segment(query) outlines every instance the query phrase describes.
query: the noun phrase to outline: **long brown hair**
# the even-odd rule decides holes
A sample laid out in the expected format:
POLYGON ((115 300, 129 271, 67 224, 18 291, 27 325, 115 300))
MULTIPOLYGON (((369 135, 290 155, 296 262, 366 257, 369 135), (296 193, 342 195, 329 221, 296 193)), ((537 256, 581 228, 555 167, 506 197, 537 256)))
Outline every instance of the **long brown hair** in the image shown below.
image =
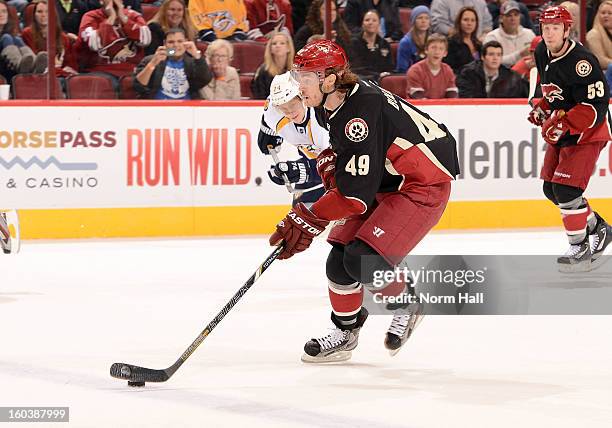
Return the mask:
MULTIPOLYGON (((306 18, 306 24, 311 30, 313 34, 323 34, 324 30, 324 26, 320 14, 320 9, 323 4, 324 0, 313 0, 308 11, 306 18)), ((351 34, 346 24, 340 16, 339 8, 336 0, 332 0, 336 8, 336 20, 332 23, 338 32, 337 37, 342 41, 340 42, 347 46, 350 44, 351 34)))
POLYGON ((479 51, 482 45, 478 39, 477 36, 479 25, 479 17, 474 7, 467 6, 460 9, 459 13, 457 15, 454 23, 454 27, 451 31, 451 38, 454 38, 458 40, 463 41, 466 34, 462 31, 461 26, 461 21, 464 14, 469 11, 473 13, 475 17, 476 23, 474 31, 470 36, 470 40, 471 40, 476 50, 479 51))
MULTIPOLYGON (((40 4, 44 4, 48 7, 47 0, 35 0, 33 3, 35 4, 33 14, 33 19, 30 27, 32 31, 33 41, 36 48, 40 51, 46 51, 47 49, 46 42, 47 34, 41 27, 36 18, 36 11, 40 4)), ((62 35, 62 29, 58 14, 56 16, 56 51, 59 56, 64 50, 62 35)))
POLYGON ((295 49, 291 37, 285 33, 275 31, 271 33, 271 34, 266 46, 264 54, 264 60, 265 68, 271 76, 275 76, 291 69, 295 53, 295 49), (279 35, 284 37, 289 51, 287 57, 283 70, 279 69, 271 53, 271 45, 274 38, 279 35))
POLYGON ((4 34, 7 33, 13 36, 16 36, 18 27, 15 20, 14 21, 14 17, 15 16, 10 13, 10 9, 8 5, 5 0, 0 0, 0 4, 4 5, 6 8, 8 16, 7 21, 7 22, 3 28, 0 32, 0 34, 4 34))
POLYGON ((193 41, 195 40, 197 33, 194 25, 190 16, 189 11, 184 0, 165 0, 159 8, 156 14, 152 18, 148 23, 155 23, 159 24, 164 32, 165 34, 170 28, 167 19, 167 10, 172 2, 179 2, 182 6, 184 11, 182 20, 180 26, 185 31, 185 36, 188 40, 193 41))

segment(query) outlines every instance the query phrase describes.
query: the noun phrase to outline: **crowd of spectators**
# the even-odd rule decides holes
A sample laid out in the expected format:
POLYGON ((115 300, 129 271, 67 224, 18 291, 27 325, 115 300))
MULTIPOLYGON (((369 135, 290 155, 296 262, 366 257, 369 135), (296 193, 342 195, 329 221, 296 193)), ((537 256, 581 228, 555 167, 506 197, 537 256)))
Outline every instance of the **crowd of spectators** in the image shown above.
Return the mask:
MULTIPOLYGON (((117 92, 126 78, 138 97, 152 99, 187 99, 232 100, 244 98, 266 99, 273 76, 290 70, 295 52, 311 40, 322 37, 325 8, 322 0, 56 0, 56 44, 55 71, 65 89, 69 77, 79 74, 92 74, 107 78, 117 92), (260 66, 247 70, 237 68, 234 56, 235 48, 246 49, 261 45, 256 51, 260 66), (144 9, 155 11, 145 20, 144 9)), ((551 4, 562 4, 573 14, 575 22, 570 37, 579 41, 579 6, 573 1, 522 2, 511 0, 331 0, 332 38, 346 50, 354 72, 383 86, 392 79, 405 79, 401 95, 408 98, 506 98, 527 96, 529 69, 534 66, 533 52, 540 40, 538 14, 551 4)), ((47 47, 48 12, 46 0, 0 0, 0 79, 10 83, 16 74, 46 74, 48 64, 47 47)), ((612 0, 589 0, 587 11, 588 31, 585 42, 597 57, 608 78, 612 81, 612 0)))

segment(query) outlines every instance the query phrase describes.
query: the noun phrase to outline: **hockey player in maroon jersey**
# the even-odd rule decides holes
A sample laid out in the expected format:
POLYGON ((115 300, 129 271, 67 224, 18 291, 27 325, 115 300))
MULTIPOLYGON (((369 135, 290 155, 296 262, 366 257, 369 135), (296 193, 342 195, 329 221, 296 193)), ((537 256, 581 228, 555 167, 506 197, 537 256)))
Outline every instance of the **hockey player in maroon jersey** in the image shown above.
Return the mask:
MULTIPOLYGON (((307 362, 341 361, 350 358, 351 352, 357 345, 358 333, 367 316, 367 311, 362 306, 364 287, 372 283, 375 271, 392 269, 414 248, 440 219, 447 204, 453 180, 459 172, 455 141, 446 128, 398 97, 369 82, 361 81, 350 70, 346 54, 340 46, 329 40, 320 40, 309 44, 296 54, 293 74, 299 83, 304 103, 310 107, 324 107, 317 112, 324 114, 330 134, 331 147, 318 156, 317 167, 327 191, 310 209, 301 204, 296 205, 278 225, 269 242, 277 246, 282 240, 285 247, 279 258, 288 258, 308 248, 314 237, 320 234, 331 221, 338 220, 327 239, 332 245, 326 266, 334 329, 328 336, 307 341, 302 359, 307 362)), ((406 340, 418 314, 409 308, 408 313, 395 315, 386 336, 385 345, 394 355, 406 340)), ((405 290, 406 284, 395 283, 385 289, 388 293, 397 295, 405 290)))
POLYGON ((543 189, 546 197, 559 207, 570 246, 566 254, 558 258, 559 269, 563 272, 590 271, 606 259, 602 256, 612 239, 612 229, 601 216, 592 210, 583 194, 586 188, 601 151, 611 138, 609 107, 609 87, 596 57, 582 45, 569 38, 572 16, 568 10, 560 6, 554 6, 545 10, 539 18, 543 40, 534 51, 543 97, 535 103, 528 120, 541 127, 542 135, 548 145, 541 174, 544 181, 543 189))

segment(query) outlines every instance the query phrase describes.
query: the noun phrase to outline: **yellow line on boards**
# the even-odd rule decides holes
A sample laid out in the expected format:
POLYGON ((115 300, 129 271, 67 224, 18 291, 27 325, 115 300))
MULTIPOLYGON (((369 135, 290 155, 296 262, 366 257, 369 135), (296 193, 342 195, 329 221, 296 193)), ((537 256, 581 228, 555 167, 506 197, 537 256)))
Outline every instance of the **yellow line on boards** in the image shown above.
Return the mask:
MULTIPOLYGON (((275 225, 289 211, 289 206, 276 205, 272 206, 191 207, 116 208, 74 209, 31 209, 19 211, 22 239, 63 239, 86 238, 123 237, 218 236, 223 235, 254 235, 271 233, 275 225)), ((436 229, 496 229, 561 226, 559 210, 547 200, 518 200, 514 201, 468 201, 450 202, 436 229)), ((612 199, 591 199, 590 206, 606 218, 612 219, 612 199)))

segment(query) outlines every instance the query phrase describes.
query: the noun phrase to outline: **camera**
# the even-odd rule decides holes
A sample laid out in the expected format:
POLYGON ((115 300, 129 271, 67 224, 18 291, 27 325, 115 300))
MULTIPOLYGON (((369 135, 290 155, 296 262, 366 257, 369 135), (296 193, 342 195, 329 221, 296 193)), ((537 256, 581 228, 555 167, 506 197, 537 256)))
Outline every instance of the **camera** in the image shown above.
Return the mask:
POLYGON ((174 56, 176 53, 176 49, 170 48, 169 50, 168 48, 167 55, 170 56, 174 56))

